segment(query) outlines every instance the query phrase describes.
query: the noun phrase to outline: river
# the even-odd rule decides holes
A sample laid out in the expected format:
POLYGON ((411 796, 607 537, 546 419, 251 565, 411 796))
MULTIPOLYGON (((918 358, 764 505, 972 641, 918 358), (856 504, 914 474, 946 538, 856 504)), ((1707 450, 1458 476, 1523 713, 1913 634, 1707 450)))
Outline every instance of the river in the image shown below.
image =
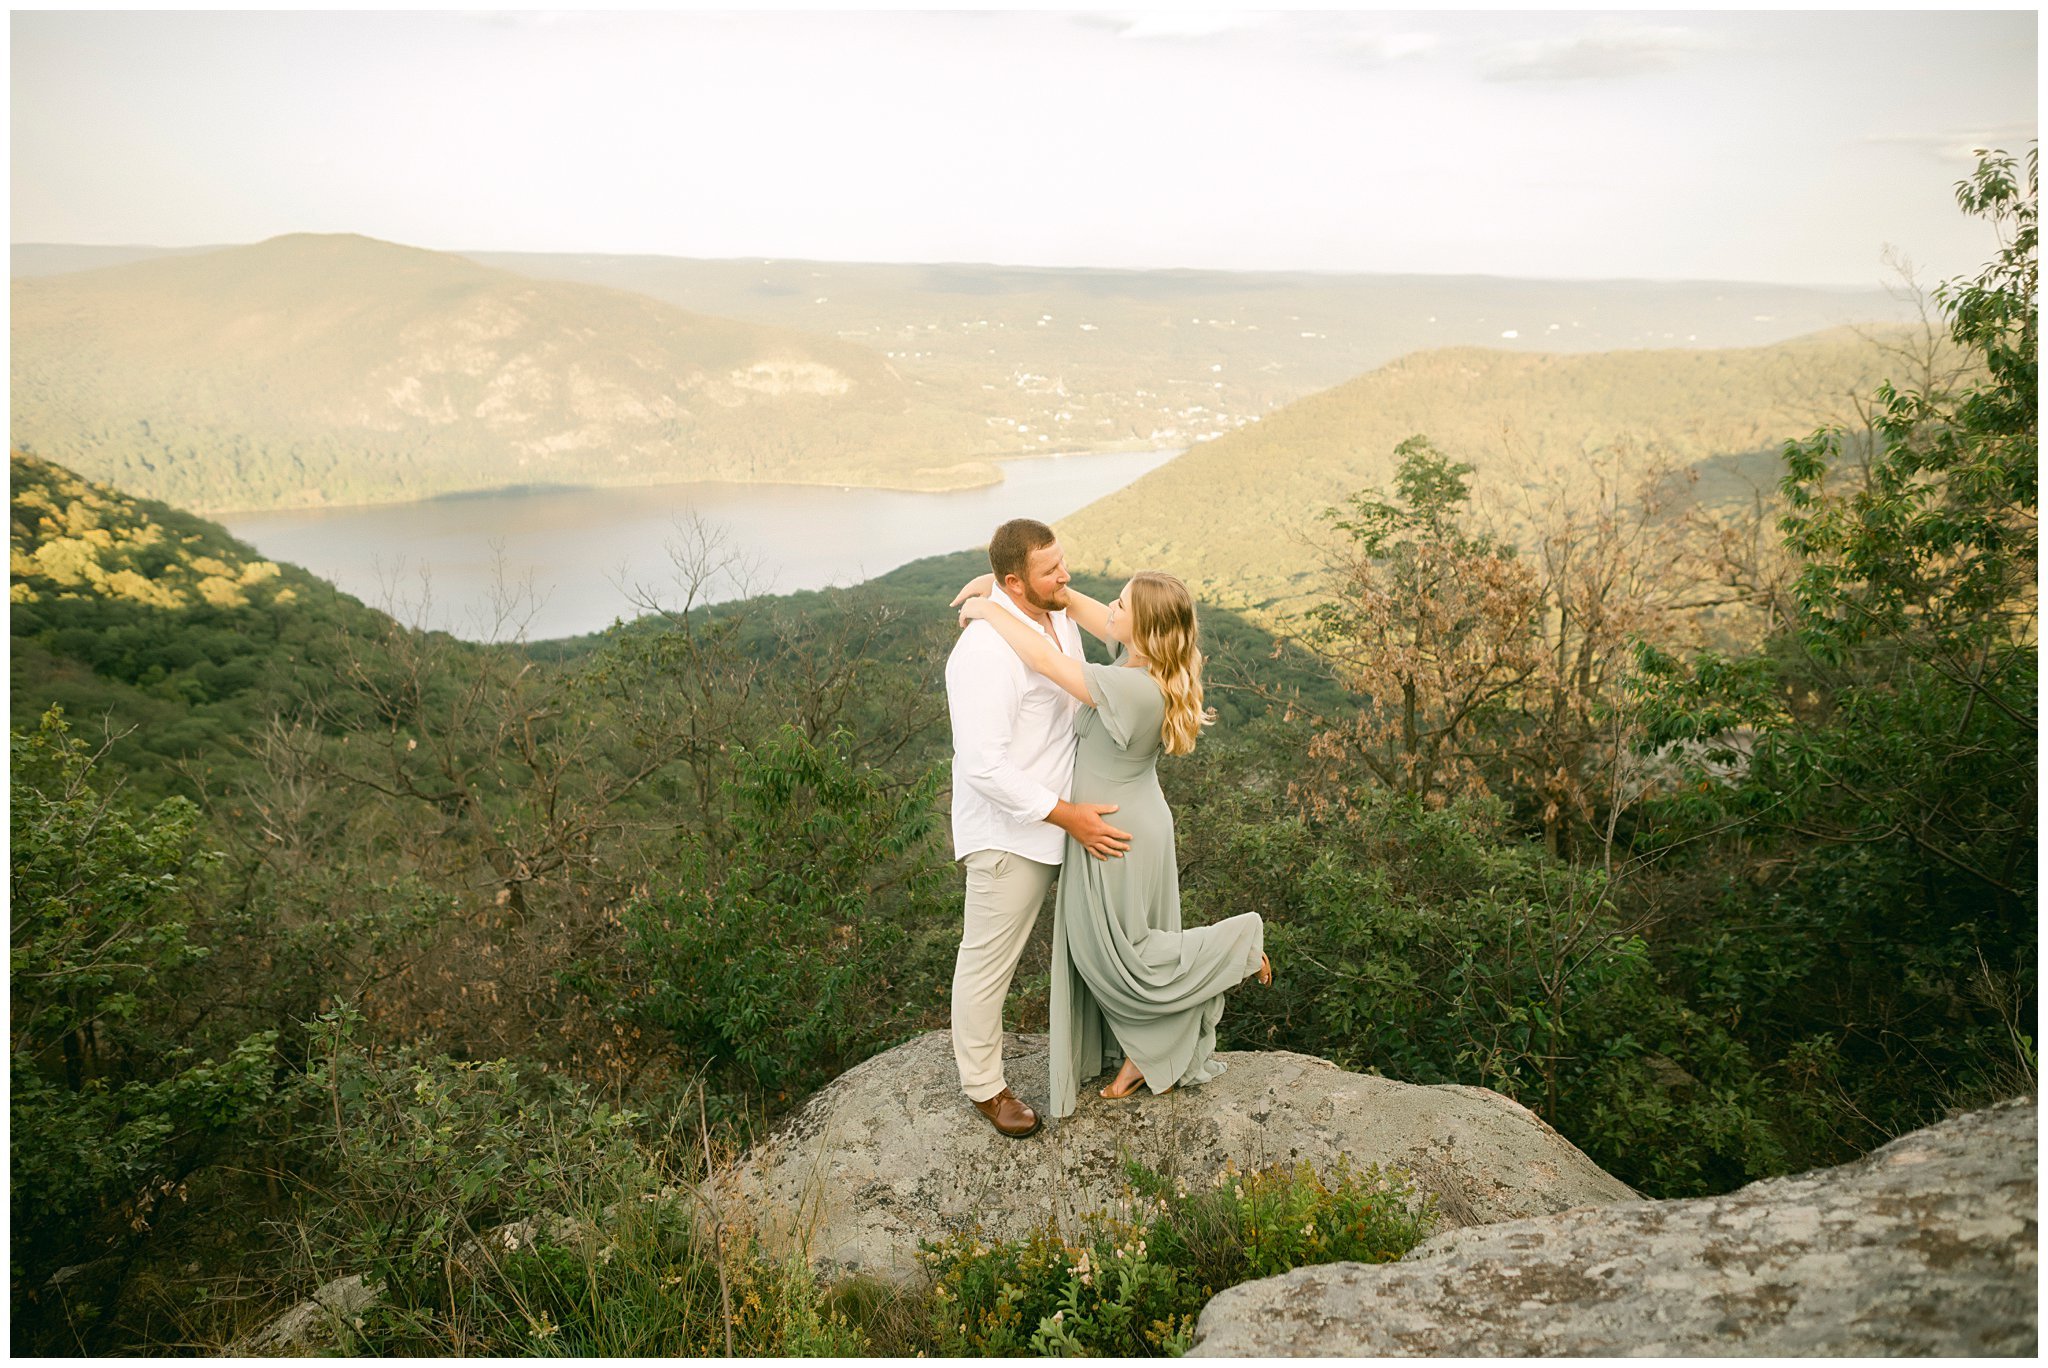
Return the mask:
POLYGON ((1053 521, 1121 488, 1181 453, 1168 450, 1033 458, 1000 463, 1003 483, 963 492, 919 493, 827 486, 688 484, 638 488, 544 490, 453 496, 400 505, 226 515, 223 524, 268 559, 296 564, 405 622, 480 640, 522 633, 530 641, 584 634, 637 614, 632 590, 645 586, 673 602, 679 574, 671 550, 702 543, 693 525, 717 539, 716 556, 737 563, 710 574, 703 600, 854 584, 919 558, 981 546, 995 526, 1015 515, 1053 521), (515 602, 509 618, 495 612, 501 583, 515 602))

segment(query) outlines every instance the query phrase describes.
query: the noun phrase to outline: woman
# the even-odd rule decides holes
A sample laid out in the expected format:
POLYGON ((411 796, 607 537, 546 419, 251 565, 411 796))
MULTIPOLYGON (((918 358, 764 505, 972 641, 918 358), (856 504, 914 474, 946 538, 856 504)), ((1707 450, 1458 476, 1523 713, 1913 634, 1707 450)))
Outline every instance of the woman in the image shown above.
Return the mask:
POLYGON ((1115 666, 1083 664, 1060 652, 1048 637, 987 596, 994 579, 985 575, 962 590, 961 619, 987 621, 1028 665, 1082 701, 1071 795, 1075 803, 1116 803, 1118 823, 1133 834, 1126 857, 1098 861, 1069 838, 1056 898, 1051 993, 1051 1109, 1054 1117, 1073 1114, 1079 1081, 1097 1075, 1120 1055, 1123 1067, 1100 1095, 1115 1101, 1133 1096, 1141 1082, 1155 1093, 1212 1080, 1226 1069, 1212 1054, 1225 993, 1249 976, 1271 983, 1261 917, 1249 912, 1208 927, 1182 928, 1172 816, 1156 779, 1157 756, 1189 754, 1204 722, 1196 616, 1190 595, 1179 578, 1142 571, 1106 606, 1070 588, 1068 612, 1083 629, 1124 649, 1115 666))

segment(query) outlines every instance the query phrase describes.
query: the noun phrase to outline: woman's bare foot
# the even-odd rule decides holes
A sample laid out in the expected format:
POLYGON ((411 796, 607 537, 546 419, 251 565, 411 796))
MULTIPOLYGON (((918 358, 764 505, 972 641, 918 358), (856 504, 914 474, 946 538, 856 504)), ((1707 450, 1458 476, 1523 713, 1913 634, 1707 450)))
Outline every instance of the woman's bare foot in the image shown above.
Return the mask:
POLYGON ((1144 1082, 1143 1074, 1133 1062, 1127 1058, 1115 1079, 1110 1085, 1100 1090, 1099 1095, 1106 1100, 1123 1100, 1132 1096, 1144 1082))
POLYGON ((1262 985, 1270 985, 1273 981, 1273 972, 1270 960, 1266 955, 1262 954, 1261 964, 1257 974, 1257 980, 1262 985))

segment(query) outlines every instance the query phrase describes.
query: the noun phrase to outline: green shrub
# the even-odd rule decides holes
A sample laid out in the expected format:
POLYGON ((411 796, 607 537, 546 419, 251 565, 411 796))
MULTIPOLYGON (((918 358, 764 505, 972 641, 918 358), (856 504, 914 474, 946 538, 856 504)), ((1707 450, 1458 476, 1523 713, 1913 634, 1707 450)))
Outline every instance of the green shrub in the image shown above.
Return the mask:
POLYGON ((308 1137, 318 1164, 332 1176, 310 1219, 309 1244, 342 1269, 361 1272, 385 1288, 389 1302, 404 1307, 442 1306, 447 1266, 488 1229, 519 1220, 546 1220, 589 1205, 600 1193, 647 1178, 647 1165, 631 1133, 637 1115, 608 1106, 559 1074, 521 1069, 507 1061, 460 1062, 403 1048, 375 1052, 355 1040, 361 1018, 345 1006, 311 1024, 310 1060, 303 1086, 320 1124, 308 1137))
POLYGON ((1189 1344, 1201 1306, 1223 1288, 1309 1264, 1337 1261, 1390 1262, 1420 1242, 1434 1220, 1432 1203, 1418 1200, 1402 1178, 1371 1168, 1357 1173, 1342 1162, 1326 1180, 1308 1166, 1274 1166, 1246 1175, 1227 1165, 1209 1188, 1192 1191, 1136 1164, 1127 1164, 1128 1196, 1122 1211, 1090 1214, 1077 1244, 1066 1243, 1050 1223, 1022 1239, 989 1242, 977 1232, 957 1234, 922 1246, 932 1279, 926 1348, 943 1356, 1179 1355, 1189 1344))
POLYGON ((1528 1105, 1623 1181, 1663 1197, 1726 1189, 1785 1168, 1785 1098, 1719 1019, 1693 1010, 1650 957, 1650 927, 1619 905, 1604 871, 1566 866, 1531 842, 1505 843, 1492 808, 1455 803, 1434 810, 1385 792, 1361 793, 1350 817, 1317 823, 1289 813, 1276 785, 1217 796, 1198 772, 1192 788, 1205 820, 1182 823, 1182 857, 1192 872, 1183 890, 1190 922, 1211 922, 1249 910, 1263 915, 1277 983, 1234 993, 1224 1023, 1226 1048, 1292 1049, 1415 1083, 1455 1082, 1490 1087, 1528 1105))
POLYGON ((210 950, 188 938, 186 897, 197 872, 213 857, 200 846, 197 811, 181 798, 143 811, 98 787, 95 759, 53 708, 34 731, 11 737, 11 1164, 15 1291, 60 1264, 120 1251, 148 1229, 151 1209, 208 1158, 247 1134, 274 1108, 274 1030, 224 1040, 220 1059, 202 1059, 188 1041, 193 972, 210 950))
POLYGON ((788 726, 761 747, 735 754, 730 841, 723 849, 690 849, 673 892, 633 902, 620 915, 625 934, 619 961, 624 976, 619 1015, 667 1034, 689 1067, 706 1069, 720 1114, 791 1101, 895 1037, 919 1003, 900 989, 907 928, 885 910, 916 913, 938 870, 932 842, 938 769, 904 786, 850 759, 843 734, 814 742, 788 726))
POLYGON ((672 1162, 688 1145, 649 1146, 642 1117, 609 1105, 559 1076, 520 1069, 507 1062, 465 1063, 404 1050, 379 1054, 356 1041, 357 1017, 343 1009, 315 1023, 307 1094, 324 1123, 316 1142, 327 1183, 308 1191, 295 1243, 319 1255, 299 1280, 309 1286, 346 1273, 362 1273, 378 1290, 378 1302, 345 1329, 344 1349, 357 1354, 766 1355, 861 1353, 865 1341, 844 1317, 829 1313, 804 1264, 764 1258, 746 1231, 715 1227, 672 1162))

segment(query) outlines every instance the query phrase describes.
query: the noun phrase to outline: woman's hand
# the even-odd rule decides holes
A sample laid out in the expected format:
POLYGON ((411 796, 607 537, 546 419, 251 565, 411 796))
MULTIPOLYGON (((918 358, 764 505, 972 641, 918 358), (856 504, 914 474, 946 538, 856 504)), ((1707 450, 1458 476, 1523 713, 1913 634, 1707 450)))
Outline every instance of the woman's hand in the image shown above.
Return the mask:
POLYGON ((965 602, 955 601, 959 609, 959 625, 964 628, 971 621, 990 618, 993 614, 1002 611, 988 597, 966 597, 965 602))
POLYGON ((995 585, 995 576, 991 573, 984 573, 967 583, 952 600, 950 606, 960 606, 964 601, 979 598, 986 598, 992 595, 995 585))

